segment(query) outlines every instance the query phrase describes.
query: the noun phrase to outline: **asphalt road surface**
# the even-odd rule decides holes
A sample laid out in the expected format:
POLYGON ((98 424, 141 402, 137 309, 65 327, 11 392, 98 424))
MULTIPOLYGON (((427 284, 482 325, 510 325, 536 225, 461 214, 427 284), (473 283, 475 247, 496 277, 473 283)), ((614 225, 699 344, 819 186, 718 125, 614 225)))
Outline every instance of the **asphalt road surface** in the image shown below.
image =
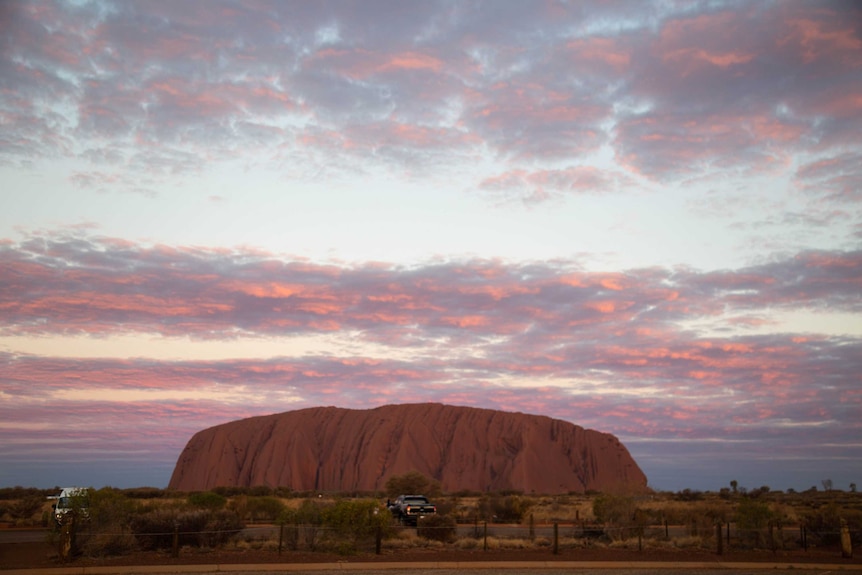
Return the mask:
MULTIPOLYGON (((502 573, 506 575, 660 575, 669 573, 673 575, 764 575, 768 573, 783 573, 795 575, 825 575, 833 573, 849 573, 841 568, 835 570, 813 569, 794 569, 788 570, 778 569, 765 563, 762 568, 738 568, 708 569, 666 566, 660 568, 632 566, 623 568, 615 567, 567 567, 563 568, 547 567, 509 567, 491 566, 475 569, 433 569, 411 566, 388 567, 384 569, 363 569, 353 565, 348 568, 327 569, 323 566, 310 570, 259 570, 250 571, 248 568, 231 572, 226 565, 223 570, 211 572, 221 575, 248 575, 251 571, 257 575, 283 575, 287 573, 294 575, 342 575, 346 573, 353 573, 357 575, 396 575, 400 574, 419 575, 488 575, 494 573, 502 573)), ((176 575, 179 571, 172 569, 162 573, 146 570, 147 575, 176 575)), ((40 575, 30 571, 27 575, 40 575)), ((206 572, 194 571, 199 574, 206 572)), ((51 574, 46 571, 45 575, 51 574)))
POLYGON ((43 529, 34 530, 32 529, 2 529, 0 532, 0 544, 16 543, 35 542, 45 541, 47 536, 47 530, 43 529))

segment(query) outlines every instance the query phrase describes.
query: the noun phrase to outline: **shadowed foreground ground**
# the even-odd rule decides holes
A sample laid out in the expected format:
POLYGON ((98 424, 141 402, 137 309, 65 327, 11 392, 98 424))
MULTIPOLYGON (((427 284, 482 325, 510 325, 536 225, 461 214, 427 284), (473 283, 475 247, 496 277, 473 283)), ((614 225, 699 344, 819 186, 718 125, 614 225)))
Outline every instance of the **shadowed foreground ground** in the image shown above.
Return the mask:
MULTIPOLYGON (((651 563, 670 562, 679 564, 696 563, 702 566, 693 572, 714 565, 718 570, 730 563, 754 564, 769 568, 775 565, 827 565, 842 569, 862 570, 862 557, 842 558, 839 552, 832 550, 815 550, 772 553, 768 551, 733 551, 720 556, 712 552, 697 550, 684 550, 566 549, 555 555, 548 549, 504 550, 408 550, 386 551, 380 555, 369 552, 346 555, 330 553, 292 552, 286 551, 279 555, 277 551, 245 549, 183 549, 179 557, 175 558, 164 552, 140 552, 116 557, 94 558, 81 556, 68 563, 59 562, 56 549, 48 541, 0 543, 0 570, 100 567, 208 565, 217 567, 220 572, 227 572, 230 565, 271 565, 300 564, 314 566, 316 572, 327 568, 325 564, 337 566, 339 570, 381 563, 390 569, 402 564, 412 563, 432 567, 440 567, 442 563, 477 564, 484 562, 504 562, 513 567, 526 562, 535 563, 545 575, 549 575, 555 562, 600 562, 651 563)), ((497 565, 495 569, 503 569, 506 565, 497 565)), ((435 574, 445 572, 434 569, 435 574)), ((793 573, 801 573, 798 568, 793 573)))

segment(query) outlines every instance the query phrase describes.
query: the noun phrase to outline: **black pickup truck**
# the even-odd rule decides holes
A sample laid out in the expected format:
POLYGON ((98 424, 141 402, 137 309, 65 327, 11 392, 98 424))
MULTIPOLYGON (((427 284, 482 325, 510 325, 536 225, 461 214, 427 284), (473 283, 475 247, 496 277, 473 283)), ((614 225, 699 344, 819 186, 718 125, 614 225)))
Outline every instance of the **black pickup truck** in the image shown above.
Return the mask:
POLYGON ((419 518, 425 517, 431 515, 436 514, 436 506, 430 503, 428 499, 422 495, 401 495, 388 504, 389 509, 393 516, 399 523, 409 525, 417 525, 419 518))

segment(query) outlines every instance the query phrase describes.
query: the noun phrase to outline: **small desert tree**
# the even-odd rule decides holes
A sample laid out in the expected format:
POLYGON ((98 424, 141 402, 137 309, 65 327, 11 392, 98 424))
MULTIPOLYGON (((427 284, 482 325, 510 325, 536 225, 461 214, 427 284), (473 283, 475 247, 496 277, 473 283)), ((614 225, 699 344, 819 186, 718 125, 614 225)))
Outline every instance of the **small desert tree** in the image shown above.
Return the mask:
POLYGON ((337 535, 350 537, 354 542, 375 536, 378 532, 391 526, 391 515, 375 500, 342 500, 323 510, 322 517, 324 525, 333 530, 337 535))
POLYGON ((763 531, 774 517, 774 513, 767 502, 745 497, 741 500, 735 512, 735 519, 739 534, 740 539, 756 545, 763 543, 764 539, 763 531))
POLYGON ((295 550, 304 544, 309 550, 315 550, 318 543, 323 524, 323 515, 327 505, 306 499, 302 501, 298 508, 284 509, 279 517, 278 523, 290 526, 286 533, 288 545, 295 550))
POLYGON ((396 497, 402 494, 422 494, 430 498, 439 496, 441 492, 441 488, 438 481, 431 479, 416 471, 412 471, 403 475, 393 476, 388 479, 385 485, 387 496, 392 497, 396 497))
POLYGON ((606 534, 614 538, 622 538, 626 532, 626 528, 631 527, 634 523, 637 509, 634 498, 629 496, 609 494, 602 494, 593 499, 593 514, 598 522, 605 525, 606 534))
POLYGON ((116 489, 106 487, 99 490, 92 490, 89 495, 89 511, 90 521, 89 528, 83 539, 83 551, 90 556, 98 556, 122 554, 136 548, 136 541, 130 530, 130 524, 136 513, 140 512, 140 506, 116 489))

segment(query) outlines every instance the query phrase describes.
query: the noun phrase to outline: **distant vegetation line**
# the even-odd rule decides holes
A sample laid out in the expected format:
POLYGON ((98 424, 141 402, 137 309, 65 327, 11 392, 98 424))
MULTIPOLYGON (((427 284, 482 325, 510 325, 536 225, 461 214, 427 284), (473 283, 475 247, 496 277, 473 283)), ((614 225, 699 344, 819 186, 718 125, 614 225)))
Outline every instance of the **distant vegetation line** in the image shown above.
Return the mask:
POLYGON ((187 546, 209 548, 275 545, 312 551, 326 549, 353 554, 373 543, 393 548, 428 545, 428 540, 458 547, 477 545, 481 523, 503 525, 511 530, 507 545, 549 546, 549 539, 534 530, 541 525, 565 526, 564 534, 571 548, 603 546, 714 549, 725 540, 735 548, 783 550, 834 547, 846 531, 848 545, 862 546, 862 494, 832 488, 782 492, 764 486, 754 489, 741 488, 736 481, 715 493, 685 489, 679 492, 579 493, 546 495, 526 494, 516 490, 488 493, 466 491, 443 493, 438 482, 413 472, 387 480, 386 491, 324 493, 292 490, 285 487, 221 487, 206 491, 186 492, 151 487, 91 489, 73 512, 71 522, 53 520, 52 504, 60 490, 19 487, 0 488, 0 522, 21 527, 48 527, 55 542, 78 541, 80 553, 96 557, 187 546), (429 495, 437 513, 422 518, 412 532, 403 531, 383 502, 402 493, 429 495), (257 541, 242 533, 247 525, 280 525, 276 540, 257 541))

